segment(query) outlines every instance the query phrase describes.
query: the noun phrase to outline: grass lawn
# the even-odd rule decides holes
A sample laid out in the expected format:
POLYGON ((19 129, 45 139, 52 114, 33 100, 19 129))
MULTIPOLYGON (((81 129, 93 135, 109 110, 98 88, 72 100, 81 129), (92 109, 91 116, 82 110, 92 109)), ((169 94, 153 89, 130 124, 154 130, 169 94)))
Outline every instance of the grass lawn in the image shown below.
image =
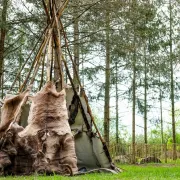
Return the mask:
POLYGON ((124 172, 117 174, 91 174, 79 176, 71 177, 64 177, 55 175, 55 176, 32 176, 10 177, 12 176, 6 177, 1 177, 0 180, 27 180, 149 180, 160 180, 164 179, 169 180, 180 180, 180 166, 179 164, 173 165, 175 164, 166 164, 162 163, 164 164, 160 164, 140 165, 117 165, 120 167, 124 170, 124 172))

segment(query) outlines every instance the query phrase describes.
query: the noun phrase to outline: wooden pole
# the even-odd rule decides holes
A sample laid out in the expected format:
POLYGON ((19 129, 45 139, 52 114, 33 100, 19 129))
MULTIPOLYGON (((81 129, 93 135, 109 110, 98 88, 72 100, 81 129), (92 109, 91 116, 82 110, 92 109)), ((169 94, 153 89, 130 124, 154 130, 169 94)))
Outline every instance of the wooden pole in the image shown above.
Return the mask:
POLYGON ((80 107, 83 117, 84 118, 86 118, 84 120, 88 131, 91 130, 91 126, 90 126, 85 113, 84 108, 82 104, 81 100, 78 94, 77 93, 76 89, 73 82, 73 78, 72 78, 68 68, 67 63, 62 54, 62 60, 64 64, 66 71, 67 74, 72 86, 73 92, 74 90, 74 95, 78 98, 80 107))
POLYGON ((52 50, 52 46, 51 48, 52 44, 52 37, 51 35, 49 42, 48 49, 48 53, 46 66, 47 70, 47 82, 50 81, 51 66, 52 50))
POLYGON ((60 28, 57 16, 56 15, 55 5, 54 4, 53 10, 53 14, 55 17, 56 30, 57 34, 55 32, 54 35, 54 40, 56 44, 57 48, 56 47, 57 62, 59 71, 60 79, 60 88, 63 89, 64 85, 64 78, 62 66, 62 61, 61 56, 62 52, 61 48, 60 33, 60 28))
MULTIPOLYGON (((55 63, 57 63, 60 81, 60 91, 64 86, 64 80, 62 67, 61 56, 62 53, 61 48, 60 34, 60 30, 58 29, 60 29, 58 19, 61 15, 65 8, 68 2, 68 0, 64 2, 62 6, 60 7, 58 11, 56 11, 55 4, 55 2, 49 1, 49 6, 50 6, 49 8, 50 12, 49 14, 48 9, 44 1, 44 0, 43 1, 43 3, 45 11, 48 17, 48 20, 50 20, 50 14, 53 19, 53 26, 51 27, 56 27, 53 32, 55 44, 56 46, 56 54, 57 60, 56 58, 57 62, 55 63)), ((51 74, 50 76, 47 78, 50 78, 51 74)))
MULTIPOLYGON (((96 124, 95 121, 94 117, 93 117, 91 109, 88 102, 88 99, 83 88, 82 87, 83 92, 83 96, 84 96, 87 107, 87 111, 89 114, 91 118, 91 120, 93 124, 100 139, 103 145, 103 148, 107 157, 108 157, 109 161, 112 162, 111 156, 110 155, 106 144, 100 133, 96 124)), ((70 80, 72 86, 75 93, 77 93, 75 87, 74 87, 72 78, 69 72, 68 73, 68 69, 66 61, 63 55, 62 56, 62 60, 65 66, 67 73, 68 76, 70 80)), ((80 99, 79 98, 80 104, 82 107, 83 108, 82 104, 80 99)))
POLYGON ((39 90, 40 91, 42 87, 44 78, 44 74, 45 60, 45 55, 42 62, 42 68, 41 79, 40 83, 39 90))
POLYGON ((34 67, 35 65, 36 67, 36 62, 37 64, 39 60, 41 56, 41 55, 45 48, 43 47, 46 47, 48 43, 50 37, 52 33, 52 29, 49 29, 48 32, 49 32, 42 43, 38 52, 38 53, 31 66, 28 74, 24 82, 21 86, 19 90, 19 92, 22 92, 23 88, 25 87, 27 83, 31 73, 34 67))
MULTIPOLYGON (((32 70, 33 70, 33 68, 36 62, 40 57, 40 55, 42 52, 43 47, 45 46, 46 42, 48 42, 47 39, 49 39, 49 35, 47 35, 49 30, 52 26, 52 29, 55 25, 55 16, 49 23, 46 29, 46 32, 44 34, 44 41, 41 43, 40 48, 36 57, 33 62, 31 66, 28 74, 24 82, 21 86, 19 90, 19 92, 22 92, 23 89, 26 85, 32 70)), ((66 0, 63 5, 64 6, 60 7, 56 13, 57 17, 57 19, 61 16, 63 12, 69 1, 70 0, 66 0)), ((25 63, 24 64, 17 75, 14 82, 13 83, 10 89, 11 90, 19 76, 20 76, 22 70, 27 62, 25 63)), ((28 62, 29 57, 27 60, 28 62)))
POLYGON ((76 69, 76 65, 74 61, 69 48, 69 44, 67 38, 67 36, 65 32, 64 27, 61 20, 60 19, 60 23, 62 30, 65 42, 66 47, 71 61, 72 63, 75 75, 80 86, 82 89, 82 87, 78 73, 76 69))
POLYGON ((48 19, 48 24, 50 22, 50 18, 49 11, 44 0, 42 0, 42 1, 45 11, 46 14, 48 19))
POLYGON ((53 64, 54 60, 53 62, 54 57, 53 59, 54 55, 54 42, 52 40, 52 45, 51 49, 52 47, 52 52, 51 63, 50 76, 50 80, 52 80, 53 68, 53 64))
MULTIPOLYGON (((87 107, 87 111, 89 114, 91 118, 91 120, 97 132, 100 139, 103 144, 103 148, 106 150, 104 151, 108 154, 106 154, 110 161, 111 162, 112 160, 108 151, 108 149, 105 142, 100 133, 95 122, 95 120, 92 114, 92 112, 88 102, 88 98, 84 90, 84 89, 81 84, 79 76, 76 69, 76 66, 71 55, 68 45, 67 37, 65 32, 64 29, 63 25, 61 21, 60 19, 60 21, 61 27, 63 32, 66 46, 71 60, 74 70, 75 73, 79 84, 81 88, 83 91, 83 96, 85 100, 87 107)), ((66 62, 63 56, 62 57, 63 61, 66 65, 66 62)))
POLYGON ((39 68, 41 64, 42 60, 43 61, 45 54, 42 55, 42 56, 37 62, 34 73, 31 79, 30 84, 31 86, 33 84, 36 76, 39 68))

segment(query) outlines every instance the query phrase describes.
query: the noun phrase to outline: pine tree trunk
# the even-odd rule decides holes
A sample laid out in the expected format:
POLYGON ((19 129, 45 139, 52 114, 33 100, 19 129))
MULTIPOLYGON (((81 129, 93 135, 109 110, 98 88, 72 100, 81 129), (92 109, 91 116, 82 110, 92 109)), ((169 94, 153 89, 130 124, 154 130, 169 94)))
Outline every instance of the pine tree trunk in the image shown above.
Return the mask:
MULTIPOLYGON (((134 25, 133 30, 133 35, 134 33, 133 45, 134 50, 133 55, 133 60, 132 58, 133 62, 132 61, 133 65, 133 69, 132 86, 132 100, 133 98, 132 107, 132 163, 134 164, 136 163, 135 154, 136 154, 135 149, 135 125, 136 121, 135 117, 136 105, 136 36, 135 32, 136 30, 135 23, 136 25, 136 21, 134 18, 133 27, 134 25)), ((132 7, 133 9, 136 5, 136 0, 133 0, 132 7)))
POLYGON ((174 77, 173 62, 173 58, 172 53, 173 55, 172 48, 172 21, 173 21, 172 16, 172 7, 171 0, 169 0, 169 4, 170 8, 169 6, 170 16, 170 54, 169 58, 170 56, 170 60, 171 76, 171 102, 172 110, 171 108, 172 114, 172 128, 173 138, 172 136, 173 140, 173 160, 176 160, 177 159, 176 146, 176 134, 175 119, 175 114, 174 99, 174 77))
POLYGON ((133 75, 132 90, 133 91, 132 94, 133 99, 132 106, 132 163, 135 164, 135 116, 136 100, 136 55, 134 51, 133 60, 133 75))
POLYGON ((164 141, 164 135, 163 132, 164 134, 163 130, 164 132, 163 127, 163 122, 162 109, 162 92, 160 88, 160 115, 161 129, 161 142, 163 145, 164 141))
MULTIPOLYGON (((164 134, 163 130, 164 132, 163 127, 163 122, 162 107, 162 97, 161 82, 161 75, 159 71, 159 99, 160 103, 159 101, 160 109, 160 115, 161 129, 161 143, 164 144, 164 135, 163 132, 164 134)), ((160 64, 159 62, 159 66, 160 68, 160 64)))
MULTIPOLYGON (((76 66, 77 73, 79 73, 79 19, 76 17, 78 17, 79 1, 77 1, 76 6, 74 8, 74 62, 76 66)), ((78 80, 77 79, 75 71, 74 73, 74 68, 73 71, 73 80, 75 84, 78 84, 78 80)))
MULTIPOLYGON (((62 78, 64 77, 60 77, 59 71, 62 71, 62 69, 60 70, 59 68, 58 61, 61 62, 62 58, 60 54, 62 53, 61 47, 61 43, 59 46, 58 43, 54 43, 56 44, 55 49, 55 55, 54 70, 54 80, 56 83, 56 87, 57 91, 61 91, 63 87, 62 86, 62 81, 65 81, 62 78)), ((62 6, 63 4, 63 0, 56 0, 56 3, 58 8, 62 6)), ((56 34, 57 38, 59 38, 61 42, 61 38, 62 37, 58 37, 58 35, 57 31, 53 32, 56 34)))
POLYGON ((144 77, 145 75, 144 80, 144 135, 145 151, 145 157, 147 157, 147 64, 146 53, 146 49, 144 46, 144 77))
POLYGON ((118 109, 119 105, 118 102, 119 98, 118 93, 118 72, 117 61, 116 64, 116 142, 117 146, 119 142, 119 137, 118 133, 119 129, 119 116, 118 109))
MULTIPOLYGON (((110 33, 109 35, 110 26, 109 11, 110 10, 106 9, 106 40, 106 59, 105 64, 106 62, 105 77, 105 97, 104 102, 105 100, 104 111, 104 138, 106 142, 108 147, 109 147, 109 132, 110 116, 110 43, 110 33)), ((108 8, 108 2, 106 5, 106 8, 108 8)))
MULTIPOLYGON (((19 70, 17 71, 20 71, 23 61, 22 51, 23 53, 22 48, 21 46, 20 48, 20 54, 18 60, 19 66, 19 70)), ((18 81, 19 79, 19 85, 18 89, 20 89, 21 85, 21 77, 20 75, 18 81)), ((22 35, 21 40, 23 43, 23 37, 22 35)))
POLYGON ((163 145, 164 141, 164 136, 163 123, 162 109, 162 92, 160 88, 160 115, 161 129, 161 142, 163 145))
MULTIPOLYGON (((0 87, 3 93, 3 76, 4 58, 4 47, 5 43, 6 31, 6 20, 7 14, 8 4, 8 0, 3 0, 2 5, 3 9, 2 10, 2 19, 1 23, 2 25, 0 31, 0 87)), ((2 98, 3 96, 3 95, 2 93, 2 98)))
POLYGON ((159 73, 159 96, 160 110, 160 116, 161 130, 161 145, 162 143, 161 148, 161 152, 163 155, 164 151, 164 136, 163 132, 164 134, 163 126, 163 122, 162 107, 162 95, 161 84, 160 71, 159 73))

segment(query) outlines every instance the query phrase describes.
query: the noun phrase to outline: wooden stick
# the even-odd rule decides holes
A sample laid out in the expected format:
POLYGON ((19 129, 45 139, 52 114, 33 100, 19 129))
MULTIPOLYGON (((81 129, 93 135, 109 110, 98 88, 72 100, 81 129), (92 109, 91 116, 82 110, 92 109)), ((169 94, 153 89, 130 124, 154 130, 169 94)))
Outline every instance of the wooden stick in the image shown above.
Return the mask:
MULTIPOLYGON (((81 89, 85 89, 82 87, 79 76, 77 72, 76 67, 71 54, 69 49, 68 44, 66 33, 65 33, 63 25, 61 21, 60 19, 60 21, 61 25, 64 36, 65 42, 70 58, 73 65, 74 70, 77 78, 78 80, 79 86, 80 84, 81 89)), ((100 133, 98 130, 97 125, 95 123, 94 117, 93 117, 91 109, 89 105, 87 96, 86 95, 84 90, 83 91, 83 95, 85 99, 87 107, 88 113, 89 113, 93 123, 94 127, 95 125, 95 129, 96 129, 99 136, 102 142, 105 142, 100 133)), ((63 61, 65 61, 64 57, 63 56, 63 61)))
POLYGON ((39 90, 40 91, 42 87, 44 78, 44 74, 45 60, 45 55, 42 62, 42 68, 41 79, 40 83, 39 90))
MULTIPOLYGON (((70 58, 73 65, 73 68, 75 72, 76 77, 81 88, 82 90, 83 88, 83 95, 85 99, 87 107, 88 113, 89 113, 94 126, 95 126, 95 128, 102 142, 105 142, 100 133, 98 129, 93 116, 92 113, 91 109, 89 105, 87 95, 85 93, 84 89, 81 84, 79 76, 77 72, 75 63, 74 62, 71 54, 69 48, 66 34, 64 30, 64 29, 61 19, 60 21, 61 25, 64 36, 65 42, 70 58)), ((65 61, 64 57, 63 56, 63 61, 65 61)))
POLYGON ((57 33, 58 34, 54 33, 54 39, 57 47, 56 51, 57 49, 56 53, 57 51, 57 60, 59 71, 60 77, 60 81, 61 89, 63 89, 64 85, 64 78, 62 68, 61 53, 62 55, 61 45, 60 36, 60 32, 59 28, 60 29, 58 21, 56 14, 55 5, 53 8, 53 14, 55 17, 56 29, 57 33))
POLYGON ((52 37, 51 35, 49 42, 48 49, 48 53, 46 66, 47 70, 47 82, 50 81, 50 75, 51 67, 50 67, 52 55, 52 46, 51 48, 52 44, 52 37))
MULTIPOLYGON (((83 94, 87 107, 87 111, 89 114, 91 118, 91 120, 93 124, 100 139, 103 145, 103 148, 110 162, 112 162, 111 156, 110 155, 106 144, 100 133, 96 124, 95 121, 94 117, 93 117, 91 109, 89 105, 87 95, 85 93, 84 88, 81 88, 82 91, 83 89, 83 94)), ((77 95, 76 90, 73 83, 72 77, 70 75, 67 65, 66 61, 63 55, 62 56, 62 61, 63 61, 66 68, 67 73, 70 80, 72 86, 75 93, 75 95, 76 93, 77 95)), ((80 99, 79 97, 80 103, 80 105, 83 107, 80 99)))
POLYGON ((67 74, 72 86, 74 92, 74 96, 75 94, 77 98, 78 98, 80 107, 83 117, 85 121, 86 126, 88 131, 90 130, 91 132, 91 125, 90 127, 89 123, 87 119, 87 115, 86 117, 85 111, 80 98, 78 94, 77 93, 76 89, 74 85, 73 80, 70 73, 66 62, 62 54, 62 60, 64 64, 66 71, 67 74))
POLYGON ((34 47, 28 57, 25 61, 24 63, 17 74, 14 81, 11 86, 9 90, 10 92, 14 86, 22 71, 30 58, 32 54, 36 48, 45 31, 45 29, 42 34, 36 43, 34 47))
POLYGON ((50 80, 52 80, 53 68, 53 62, 54 52, 53 47, 54 49, 54 42, 52 40, 52 52, 51 63, 51 67, 50 76, 50 80))
MULTIPOLYGON (((58 34, 58 38, 57 36, 54 32, 55 41, 57 46, 57 52, 56 50, 57 56, 58 65, 61 81, 60 79, 61 83, 61 89, 64 86, 63 75, 62 71, 61 58, 60 54, 62 53, 61 50, 60 34, 59 29, 58 19, 59 18, 67 5, 69 1, 70 0, 66 0, 63 5, 64 6, 60 7, 58 11, 56 12, 55 8, 55 4, 54 2, 54 7, 51 0, 49 0, 49 6, 50 6, 49 8, 51 13, 49 14, 48 11, 48 9, 44 1, 44 0, 43 1, 43 3, 46 14, 47 15, 49 20, 50 20, 50 14, 51 14, 51 18, 53 15, 52 26, 53 28, 55 24, 56 26, 58 34), (55 23, 54 24, 54 22, 55 19, 55 23), (53 7, 53 12, 52 10, 53 7), (57 19, 57 15, 58 17, 57 19)), ((52 78, 52 75, 51 76, 52 78)))
POLYGON ((57 14, 57 19, 59 19, 62 14, 64 11, 64 10, 66 7, 69 1, 70 0, 66 0, 62 6, 61 6, 56 14, 57 14))
MULTIPOLYGON (((29 72, 24 82, 21 86, 19 90, 20 93, 26 85, 29 77, 34 66, 34 63, 35 65, 37 58, 38 60, 40 55, 42 51, 42 50, 45 45, 46 40, 50 37, 48 35, 48 38, 45 38, 45 39, 42 43, 40 47, 40 49, 34 61, 33 62, 29 72)), ((62 14, 69 1, 70 0, 66 0, 63 5, 63 6, 59 8, 58 12, 56 14, 58 17, 59 18, 62 14)), ((55 23, 55 17, 54 17, 49 24, 47 28, 47 30, 45 34, 46 35, 50 27, 54 27, 55 23)))
POLYGON ((68 42, 66 33, 65 32, 64 27, 61 20, 60 19, 60 23, 62 30, 65 42, 66 47, 71 61, 73 66, 74 71, 77 79, 80 86, 81 87, 82 87, 79 76, 77 71, 76 66, 74 62, 73 58, 70 51, 68 42))
MULTIPOLYGON (((59 19, 64 11, 69 1, 70 0, 66 0, 60 8, 55 12, 57 19, 59 19)), ((52 24, 52 27, 54 27, 55 15, 51 20, 49 24, 52 24)), ((52 9, 52 11, 53 11, 53 10, 52 9)))
POLYGON ((35 71, 31 80, 30 85, 34 83, 35 77, 37 73, 40 66, 42 60, 41 59, 45 58, 45 52, 49 41, 52 36, 52 29, 49 29, 49 34, 47 35, 49 35, 47 39, 47 43, 46 41, 45 45, 42 50, 39 54, 38 58, 36 62, 35 69, 35 71))
POLYGON ((42 0, 42 1, 45 11, 46 14, 48 19, 48 24, 50 21, 50 17, 48 9, 44 0, 42 0))
POLYGON ((30 84, 30 85, 34 85, 33 84, 35 80, 36 75, 40 66, 42 61, 43 61, 45 54, 44 52, 43 57, 40 58, 37 62, 34 73, 31 79, 30 84))
POLYGON ((51 19, 53 16, 52 11, 53 13, 53 8, 51 7, 53 7, 52 3, 53 5, 52 0, 49 0, 49 8, 51 19))
POLYGON ((23 88, 25 87, 27 83, 31 73, 34 67, 38 62, 41 56, 42 52, 44 48, 47 44, 49 40, 50 36, 52 32, 52 29, 48 29, 49 33, 48 34, 46 38, 45 36, 45 38, 41 45, 38 53, 31 66, 28 74, 24 82, 21 86, 19 90, 19 92, 22 92, 23 88))

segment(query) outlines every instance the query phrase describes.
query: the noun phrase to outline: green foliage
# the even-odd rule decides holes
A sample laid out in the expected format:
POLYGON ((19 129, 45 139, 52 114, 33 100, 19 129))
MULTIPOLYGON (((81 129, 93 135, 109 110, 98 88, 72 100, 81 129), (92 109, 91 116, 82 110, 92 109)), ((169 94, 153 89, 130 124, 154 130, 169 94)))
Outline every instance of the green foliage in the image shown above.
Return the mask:
MULTIPOLYGON (((105 51, 106 39, 106 33, 108 29, 110 38, 109 42, 111 65, 110 69, 111 73, 110 80, 110 93, 112 100, 111 109, 111 119, 115 117, 114 113, 115 95, 115 85, 118 85, 119 102, 124 99, 129 100, 130 107, 133 99, 132 88, 133 59, 135 54, 136 60, 135 70, 136 78, 136 110, 137 114, 144 115, 145 111, 144 94, 145 85, 147 89, 147 99, 146 110, 149 114, 148 119, 148 123, 152 119, 156 119, 150 123, 154 126, 160 121, 156 121, 159 116, 159 105, 160 97, 159 90, 162 90, 161 100, 165 101, 169 100, 170 94, 170 70, 169 47, 171 43, 169 35, 169 22, 171 19, 172 25, 172 39, 173 51, 171 55, 173 62, 174 71, 175 97, 178 101, 180 88, 179 79, 179 56, 180 52, 179 39, 179 3, 176 1, 172 1, 172 19, 169 18, 169 4, 162 1, 121 1, 117 0, 113 1, 90 1, 75 0, 70 2, 62 18, 68 38, 71 52, 73 49, 74 43, 73 25, 75 20, 78 20, 79 26, 79 37, 80 61, 79 72, 85 88, 89 93, 89 97, 90 101, 103 100, 104 96, 105 80, 104 76, 106 55, 105 51), (105 24, 105 14, 107 10, 109 12, 110 24, 109 29, 105 24), (145 61, 147 66, 146 71, 147 76, 145 84, 145 61), (116 64, 119 69, 115 73, 116 64), (158 112, 153 114, 156 109, 158 112)), ((5 49, 4 78, 4 90, 8 90, 15 77, 18 70, 30 53, 46 24, 47 20, 40 0, 36 1, 31 0, 21 1, 14 0, 9 3, 7 30, 5 49)), ((24 69, 18 82, 13 90, 17 92, 19 86, 24 80, 29 70, 32 60, 35 57, 38 47, 33 53, 27 65, 24 69)), ((160 126, 153 130, 148 135, 149 143, 161 142, 160 126)), ((171 143, 172 130, 170 128, 164 131, 164 137, 166 142, 171 143)), ((176 140, 180 143, 179 132, 180 121, 177 120, 177 135, 176 140)), ((103 131, 103 120, 97 118, 98 127, 103 131)), ((119 134, 128 134, 126 127, 119 130, 119 134)), ((143 142, 143 135, 136 137, 138 142, 143 142)), ((115 129, 115 122, 111 120, 111 127, 115 129)), ((39 84, 40 71, 35 83, 39 84)), ((177 110, 176 117, 179 116, 177 110)), ((3 26, 0 22, 0 28, 3 26)), ((119 108, 120 111, 124 108, 119 108)))

